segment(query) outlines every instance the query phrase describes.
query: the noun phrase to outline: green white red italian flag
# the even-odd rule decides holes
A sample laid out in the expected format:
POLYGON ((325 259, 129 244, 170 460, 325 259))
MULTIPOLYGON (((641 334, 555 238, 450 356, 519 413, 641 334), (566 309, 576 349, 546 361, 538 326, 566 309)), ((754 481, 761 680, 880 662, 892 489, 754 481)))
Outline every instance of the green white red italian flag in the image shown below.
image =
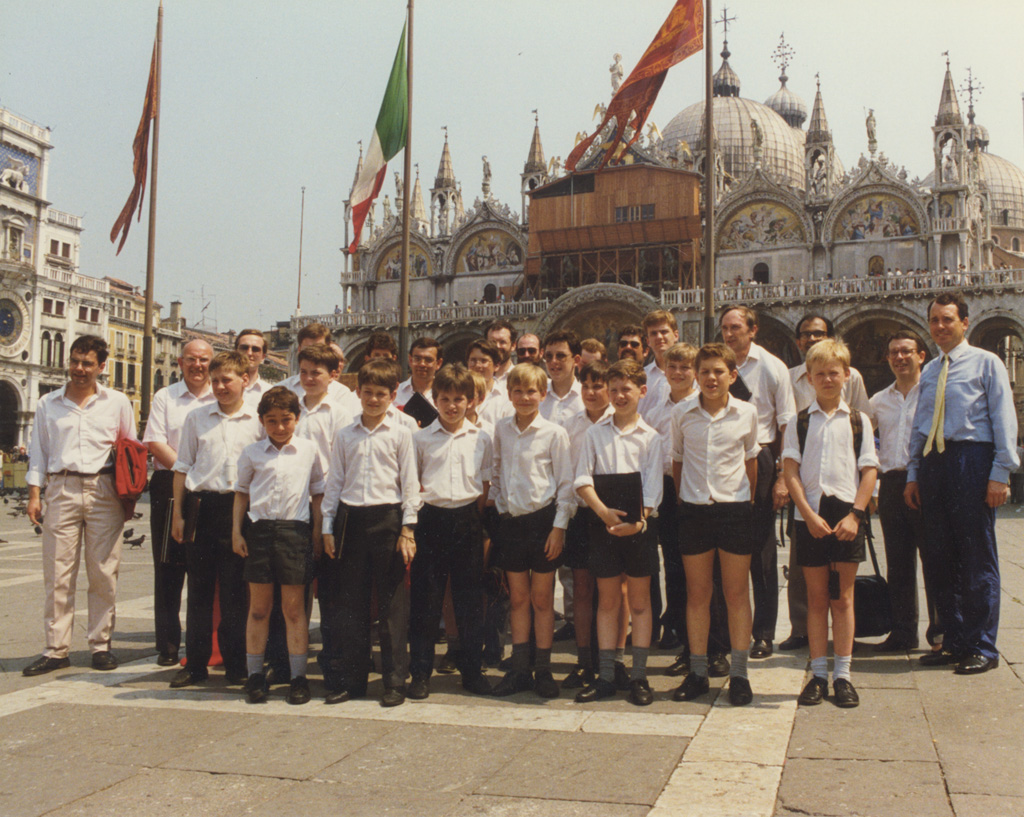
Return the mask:
POLYGON ((409 114, 408 105, 408 79, 406 65, 406 29, 404 25, 402 34, 368 151, 350 198, 354 238, 348 249, 353 254, 358 246, 364 221, 383 184, 388 161, 406 146, 409 114))

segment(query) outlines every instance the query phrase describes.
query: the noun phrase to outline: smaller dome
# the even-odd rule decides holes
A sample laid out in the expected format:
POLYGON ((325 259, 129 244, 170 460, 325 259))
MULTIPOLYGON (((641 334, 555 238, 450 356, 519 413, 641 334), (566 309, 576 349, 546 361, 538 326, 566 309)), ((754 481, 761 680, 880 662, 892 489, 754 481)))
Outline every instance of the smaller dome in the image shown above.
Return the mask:
POLYGON ((978 149, 983 151, 987 150, 989 142, 989 132, 984 126, 972 123, 966 128, 966 143, 969 150, 974 150, 976 144, 978 149))
POLYGON ((713 96, 720 97, 740 97, 740 80, 738 76, 728 63, 728 57, 731 56, 727 46, 727 42, 724 42, 721 54, 723 61, 721 66, 712 77, 713 96))
POLYGON ((808 115, 807 106, 803 99, 788 89, 786 85, 788 78, 784 73, 779 78, 782 85, 775 93, 765 100, 764 104, 776 112, 793 128, 801 129, 808 115))

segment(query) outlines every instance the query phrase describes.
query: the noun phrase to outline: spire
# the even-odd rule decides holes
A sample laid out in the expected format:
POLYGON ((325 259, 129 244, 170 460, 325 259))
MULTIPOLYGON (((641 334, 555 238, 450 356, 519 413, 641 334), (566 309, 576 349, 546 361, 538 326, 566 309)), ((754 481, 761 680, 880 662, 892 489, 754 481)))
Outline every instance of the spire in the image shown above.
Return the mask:
POLYGON ((713 96, 739 96, 740 88, 740 80, 729 64, 728 59, 731 55, 728 49, 727 34, 729 23, 735 21, 735 16, 729 18, 727 7, 723 9, 722 18, 714 22, 723 25, 723 48, 721 55, 723 63, 713 77, 713 96))
POLYGON ((806 139, 807 143, 818 143, 830 141, 831 137, 824 106, 822 95, 820 89, 820 77, 816 75, 817 89, 806 139))
POLYGON ((420 180, 419 167, 417 162, 416 167, 416 177, 411 204, 413 220, 424 224, 428 224, 427 214, 424 202, 420 180))
POLYGON ((544 172, 546 168, 545 158, 541 142, 541 138, 539 130, 539 118, 536 110, 534 110, 535 120, 535 126, 527 159, 523 170, 524 174, 539 172, 544 172))
POLYGON ((354 189, 363 167, 363 144, 361 139, 358 143, 359 147, 359 155, 352 185, 350 189, 350 196, 354 189))
POLYGON ((444 126, 445 138, 437 175, 434 182, 434 189, 449 188, 454 188, 456 182, 453 170, 448 143, 448 139, 447 126, 444 126))
POLYGON ((962 125, 963 121, 951 75, 948 52, 944 52, 946 59, 946 67, 939 107, 935 122, 936 126, 962 125))
POLYGON ((975 121, 976 117, 974 106, 976 97, 980 97, 984 87, 974 78, 972 68, 967 67, 967 81, 961 85, 960 91, 968 96, 968 111, 967 146, 969 150, 976 150, 986 151, 989 143, 989 135, 986 128, 975 121))
POLYGON ((772 58, 780 70, 780 88, 763 103, 780 115, 792 128, 801 129, 807 117, 807 110, 805 102, 787 87, 788 78, 786 70, 796 52, 786 43, 783 33, 780 37, 779 44, 773 53, 772 58))

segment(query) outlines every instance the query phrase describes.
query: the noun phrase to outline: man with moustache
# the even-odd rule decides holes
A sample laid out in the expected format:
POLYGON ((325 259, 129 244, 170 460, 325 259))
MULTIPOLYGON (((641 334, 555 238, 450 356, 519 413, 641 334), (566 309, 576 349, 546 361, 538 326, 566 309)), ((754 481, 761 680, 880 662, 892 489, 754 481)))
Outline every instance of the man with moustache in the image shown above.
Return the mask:
POLYGON ((618 360, 631 359, 642 365, 644 364, 645 354, 642 328, 638 325, 632 324, 622 327, 619 332, 618 345, 618 360))
POLYGON ((526 333, 517 339, 516 348, 516 359, 518 363, 530 362, 538 365, 542 365, 540 345, 540 340, 538 336, 530 333, 526 333))
POLYGON ((161 559, 170 501, 173 495, 173 467, 176 460, 182 426, 188 413, 198 407, 215 401, 210 385, 209 366, 214 351, 207 341, 196 339, 185 344, 177 363, 183 379, 158 391, 154 396, 143 440, 153 457, 155 469, 149 487, 151 506, 151 540, 153 544, 155 639, 159 666, 177 665, 181 641, 180 607, 183 586, 186 573, 183 548, 170 537, 166 543, 168 558, 166 562, 161 559))
POLYGON ((273 385, 261 379, 259 375, 259 369, 266 357, 267 351, 267 340, 261 331, 257 329, 243 329, 236 338, 235 345, 235 351, 239 352, 249 360, 248 383, 244 395, 244 400, 254 408, 258 405, 263 393, 273 385))
POLYGON ((511 357, 512 350, 515 346, 517 337, 516 330, 510 322, 504 319, 497 319, 486 328, 485 333, 486 338, 497 347, 502 357, 502 361, 497 368, 494 377, 495 381, 504 389, 507 376, 513 364, 511 357))
POLYGON ((432 386, 435 375, 444 362, 439 342, 431 337, 420 337, 413 341, 410 347, 408 358, 411 377, 399 384, 393 403, 396 410, 401 410, 412 397, 417 392, 433 406, 432 386))

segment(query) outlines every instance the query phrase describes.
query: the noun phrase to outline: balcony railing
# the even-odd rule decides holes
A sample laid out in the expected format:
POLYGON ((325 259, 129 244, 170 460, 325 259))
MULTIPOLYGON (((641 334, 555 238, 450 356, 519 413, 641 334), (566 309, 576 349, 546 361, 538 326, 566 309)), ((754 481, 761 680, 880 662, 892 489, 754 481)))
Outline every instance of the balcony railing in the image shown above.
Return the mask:
POLYGON ((68 286, 73 286, 104 294, 110 291, 106 280, 94 278, 64 269, 48 266, 44 266, 42 270, 43 276, 49 279, 68 286))
MULTIPOLYGON (((551 306, 548 299, 539 300, 422 307, 414 307, 409 310, 409 323, 439 323, 474 320, 490 320, 500 317, 512 318, 521 317, 531 317, 544 313, 551 306)), ((308 323, 319 322, 330 328, 342 328, 385 325, 397 325, 400 320, 399 310, 395 309, 365 312, 337 313, 301 316, 292 320, 292 329, 297 330, 308 323)))
POLYGON ((5 109, 0 109, 0 122, 17 129, 43 142, 49 144, 50 140, 50 129, 39 125, 16 115, 5 109))
POLYGON ((51 208, 47 209, 47 220, 53 223, 60 224, 77 230, 81 230, 81 217, 51 208))

